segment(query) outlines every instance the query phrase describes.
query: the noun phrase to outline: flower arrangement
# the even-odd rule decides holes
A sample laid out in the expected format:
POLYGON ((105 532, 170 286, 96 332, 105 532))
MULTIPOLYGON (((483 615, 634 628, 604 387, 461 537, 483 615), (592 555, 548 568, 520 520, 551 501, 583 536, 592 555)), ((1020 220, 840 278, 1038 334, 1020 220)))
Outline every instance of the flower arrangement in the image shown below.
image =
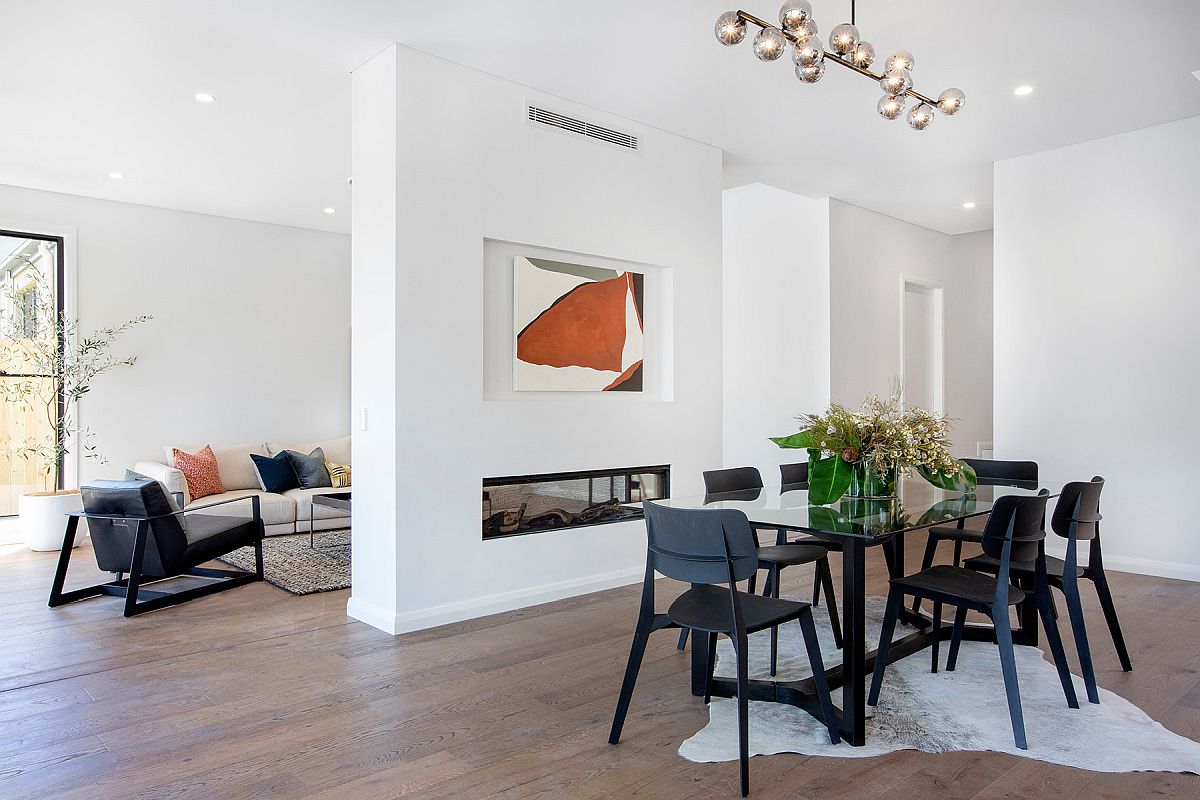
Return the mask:
POLYGON ((870 394, 859 411, 853 411, 839 404, 831 404, 824 414, 801 414, 801 430, 791 436, 770 438, 780 448, 805 449, 809 451, 809 498, 812 503, 824 505, 836 501, 847 493, 859 496, 893 496, 898 475, 909 475, 914 469, 933 485, 947 490, 970 491, 977 485, 974 470, 949 454, 951 420, 916 407, 902 407, 902 388, 899 381, 893 381, 891 394, 886 400, 870 394))

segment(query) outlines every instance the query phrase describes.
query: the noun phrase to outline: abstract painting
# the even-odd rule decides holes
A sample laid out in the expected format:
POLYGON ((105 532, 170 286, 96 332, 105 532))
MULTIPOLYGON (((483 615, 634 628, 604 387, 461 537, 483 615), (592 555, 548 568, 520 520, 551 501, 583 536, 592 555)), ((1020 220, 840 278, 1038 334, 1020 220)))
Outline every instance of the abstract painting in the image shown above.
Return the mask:
POLYGON ((514 389, 518 391, 607 391, 642 392, 643 388, 643 310, 644 274, 529 257, 516 257, 514 267, 515 305, 515 340, 514 389))

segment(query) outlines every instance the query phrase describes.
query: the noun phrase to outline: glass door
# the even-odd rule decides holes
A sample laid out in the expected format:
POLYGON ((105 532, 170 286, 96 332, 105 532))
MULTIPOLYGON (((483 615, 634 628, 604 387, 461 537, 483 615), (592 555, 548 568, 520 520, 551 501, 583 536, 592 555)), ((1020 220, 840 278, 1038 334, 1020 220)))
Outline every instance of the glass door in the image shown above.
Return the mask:
POLYGON ((63 357, 65 341, 61 322, 63 314, 64 251, 62 238, 0 229, 0 517, 17 514, 17 499, 22 493, 61 489, 62 459, 55 454, 54 431, 61 414, 62 399, 51 376, 55 360, 63 357))

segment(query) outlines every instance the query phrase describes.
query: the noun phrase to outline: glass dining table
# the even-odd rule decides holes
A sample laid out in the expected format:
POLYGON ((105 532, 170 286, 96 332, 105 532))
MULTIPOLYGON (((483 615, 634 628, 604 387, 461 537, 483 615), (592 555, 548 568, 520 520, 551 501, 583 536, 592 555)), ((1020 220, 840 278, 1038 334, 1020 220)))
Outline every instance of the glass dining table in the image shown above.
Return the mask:
MULTIPOLYGON (((920 478, 900 479, 895 498, 875 499, 845 497, 831 505, 810 505, 806 485, 771 487, 720 494, 662 499, 653 502, 675 508, 736 509, 745 513, 753 528, 805 533, 840 542, 842 554, 842 663, 833 664, 837 654, 825 653, 826 675, 831 689, 842 688, 839 722, 844 739, 857 747, 865 744, 867 711, 865 701, 867 682, 874 668, 875 651, 865 639, 866 551, 870 547, 882 546, 890 577, 904 571, 904 545, 907 534, 936 525, 956 525, 958 521, 988 514, 997 498, 1004 495, 1037 495, 1038 488, 1011 486, 981 486, 969 494, 938 489, 920 478)), ((798 706, 821 719, 821 712, 812 684, 812 680, 751 680, 749 699, 786 703, 798 706)), ((932 645, 934 635, 930 618, 904 610, 901 619, 916 628, 915 632, 895 641, 888 651, 889 663, 932 645)), ((1037 644, 1037 613, 1031 601, 1018 608, 1020 627, 1014 631, 1014 643, 1037 644)), ((705 652, 693 643, 691 658, 692 694, 705 694, 705 652)), ((736 688, 734 680, 714 679, 713 695, 734 696, 736 688)), ((994 641, 990 627, 968 627, 963 638, 994 641)), ((1062 486, 1042 485, 1055 496, 1062 486)), ((942 628, 941 636, 948 636, 950 628, 942 628)))

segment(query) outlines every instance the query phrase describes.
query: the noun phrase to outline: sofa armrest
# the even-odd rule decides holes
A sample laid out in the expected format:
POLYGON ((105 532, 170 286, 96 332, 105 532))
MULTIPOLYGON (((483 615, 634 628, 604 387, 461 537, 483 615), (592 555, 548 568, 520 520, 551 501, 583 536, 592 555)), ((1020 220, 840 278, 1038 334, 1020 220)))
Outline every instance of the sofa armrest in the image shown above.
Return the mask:
POLYGON ((158 462, 148 461, 142 461, 135 464, 133 471, 163 483, 169 493, 175 496, 176 502, 181 509, 189 502, 188 489, 185 477, 181 471, 177 469, 158 462))

